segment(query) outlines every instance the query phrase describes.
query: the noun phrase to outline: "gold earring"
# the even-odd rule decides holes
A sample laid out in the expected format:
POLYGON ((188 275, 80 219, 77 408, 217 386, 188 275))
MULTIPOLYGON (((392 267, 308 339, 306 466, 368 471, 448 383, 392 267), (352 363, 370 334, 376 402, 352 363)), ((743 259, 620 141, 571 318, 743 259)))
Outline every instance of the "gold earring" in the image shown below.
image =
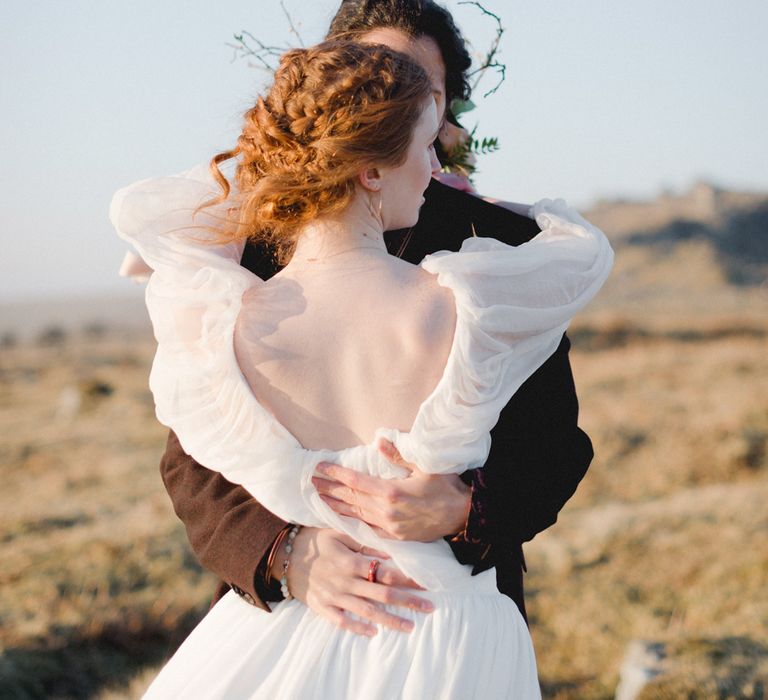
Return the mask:
POLYGON ((382 211, 382 196, 380 191, 377 189, 370 192, 367 202, 370 214, 374 217, 381 219, 382 211), (375 194, 378 194, 378 211, 375 210, 373 203, 373 198, 375 194))

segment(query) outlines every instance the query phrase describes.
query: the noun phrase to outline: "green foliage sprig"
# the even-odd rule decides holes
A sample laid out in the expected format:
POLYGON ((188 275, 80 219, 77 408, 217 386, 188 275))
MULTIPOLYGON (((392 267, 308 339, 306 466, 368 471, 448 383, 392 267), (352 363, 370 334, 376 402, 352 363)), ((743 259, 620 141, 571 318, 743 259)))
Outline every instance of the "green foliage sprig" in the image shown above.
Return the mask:
MULTIPOLYGON (((476 157, 494 153, 500 150, 499 138, 494 136, 477 137, 478 124, 475 124, 464 142, 445 152, 442 162, 442 171, 462 175, 472 181, 472 176, 477 172, 476 157)), ((460 127, 456 114, 461 114, 471 111, 475 106, 471 101, 467 107, 467 102, 454 100, 449 110, 449 121, 460 127)))

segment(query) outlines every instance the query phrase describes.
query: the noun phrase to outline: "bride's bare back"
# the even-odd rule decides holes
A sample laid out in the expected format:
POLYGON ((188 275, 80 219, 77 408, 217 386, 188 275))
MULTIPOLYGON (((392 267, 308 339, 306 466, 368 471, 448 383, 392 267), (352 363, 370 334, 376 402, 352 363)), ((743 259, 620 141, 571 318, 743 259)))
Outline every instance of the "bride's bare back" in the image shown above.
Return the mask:
POLYGON ((356 250, 312 266, 291 266, 245 295, 234 341, 239 364, 256 397, 307 449, 340 449, 370 442, 376 429, 383 426, 409 431, 419 407, 441 378, 452 342, 455 325, 455 305, 452 293, 438 284, 435 277, 419 267, 375 250, 356 250))
POLYGON ((299 51, 292 67, 287 62, 270 95, 249 113, 251 120, 238 144, 241 178, 250 194, 239 213, 240 231, 269 233, 270 241, 295 242, 292 259, 278 275, 246 294, 234 340, 238 362, 257 399, 308 449, 340 449, 370 443, 379 426, 409 431, 421 404, 440 380, 449 353, 455 325, 454 296, 424 270, 387 254, 383 232, 414 227, 432 175, 441 169, 433 148, 441 124, 428 74, 405 57, 382 50, 344 47, 325 59, 306 62, 299 51), (368 51, 375 58, 363 70, 368 51))

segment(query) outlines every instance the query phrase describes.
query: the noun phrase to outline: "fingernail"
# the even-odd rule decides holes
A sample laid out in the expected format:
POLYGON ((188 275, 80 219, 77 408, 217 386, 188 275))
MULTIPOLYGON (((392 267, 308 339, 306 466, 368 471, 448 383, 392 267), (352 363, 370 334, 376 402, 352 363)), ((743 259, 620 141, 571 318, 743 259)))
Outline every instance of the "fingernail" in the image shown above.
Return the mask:
POLYGON ((371 637, 375 636, 377 632, 376 629, 372 628, 367 628, 365 632, 366 636, 371 637))
POLYGON ((413 622, 409 621, 405 621, 401 622, 400 627, 402 631, 412 631, 413 627, 414 627, 413 622))
POLYGON ((434 610, 434 606, 430 602, 426 601, 420 604, 420 609, 425 612, 431 612, 434 610))
POLYGON ((316 472, 317 471, 324 474, 327 473, 328 467, 329 466, 325 463, 319 463, 316 468, 316 472))

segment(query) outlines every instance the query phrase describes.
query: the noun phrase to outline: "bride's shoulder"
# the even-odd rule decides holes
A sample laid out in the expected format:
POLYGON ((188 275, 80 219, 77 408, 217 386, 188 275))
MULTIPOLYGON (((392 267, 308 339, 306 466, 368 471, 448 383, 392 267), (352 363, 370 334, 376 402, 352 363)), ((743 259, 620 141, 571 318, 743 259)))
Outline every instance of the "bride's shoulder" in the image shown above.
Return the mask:
POLYGON ((422 267, 409 264, 412 286, 410 291, 411 307, 410 311, 415 327, 428 338, 433 339, 452 335, 456 319, 456 302, 455 297, 451 289, 440 284, 436 275, 429 273, 422 267))

